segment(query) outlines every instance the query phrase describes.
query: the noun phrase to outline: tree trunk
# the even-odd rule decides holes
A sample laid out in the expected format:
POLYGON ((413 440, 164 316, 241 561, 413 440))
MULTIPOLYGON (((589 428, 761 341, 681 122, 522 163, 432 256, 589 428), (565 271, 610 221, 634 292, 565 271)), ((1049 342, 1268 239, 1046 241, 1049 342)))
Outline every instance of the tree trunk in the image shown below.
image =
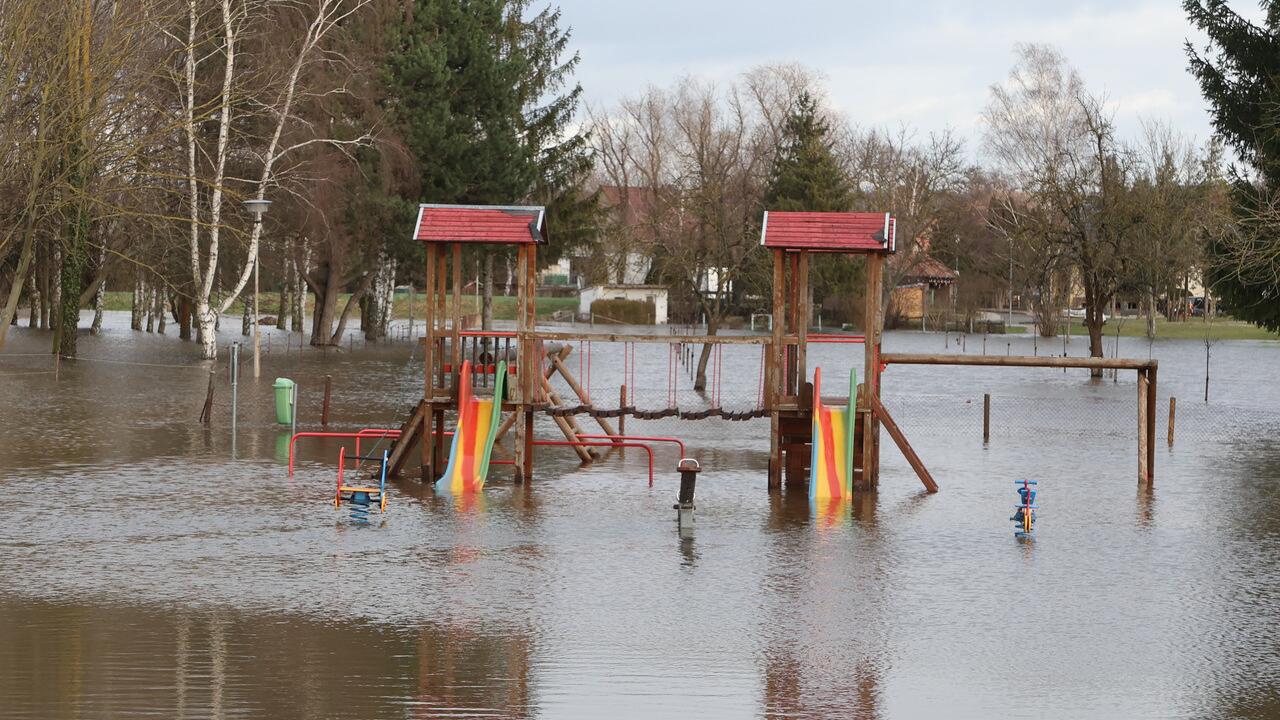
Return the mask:
POLYGON ((292 279, 289 270, 290 263, 289 259, 290 254, 287 248, 282 264, 282 268, 276 315, 276 329, 288 331, 289 310, 291 301, 291 292, 290 283, 292 279))
MULTIPOLYGON (((704 344, 701 349, 697 366, 695 379, 694 390, 700 392, 705 391, 707 382, 706 372, 714 345, 710 344, 704 344)), ((715 335, 718 330, 718 326, 720 319, 715 313, 708 313, 707 318, 707 327, 706 331, 708 335, 715 335)))
POLYGON ((482 274, 483 289, 482 308, 481 329, 487 331, 492 330, 493 324, 494 265, 494 252, 485 252, 482 274))
MULTIPOLYGON (((1086 286, 1086 312, 1085 323, 1088 331, 1090 344, 1090 357, 1105 358, 1102 339, 1104 322, 1103 316, 1107 299, 1099 297, 1097 293, 1086 286)), ((1101 377, 1103 373, 1101 369, 1091 369, 1091 377, 1101 377)))
POLYGON ((94 315, 89 334, 96 335, 100 334, 104 316, 106 287, 107 283, 106 268, 107 257, 105 243, 99 248, 98 261, 98 271, 101 275, 97 280, 97 288, 93 295, 94 305, 94 315))
MULTIPOLYGON (((9 327, 17 316, 17 307, 23 286, 27 280, 29 269, 34 253, 34 232, 28 231, 24 240, 7 299, 0 315, 0 348, 3 348, 9 327)), ((34 302, 29 293, 28 302, 34 302)))
POLYGON ((251 333, 251 328, 252 324, 251 319, 250 310, 253 297, 252 293, 246 293, 241 297, 242 305, 242 336, 248 337, 251 333))
POLYGON ((179 336, 180 340, 189 341, 192 336, 192 313, 190 300, 184 295, 177 298, 177 318, 179 325, 179 336))
POLYGON ((141 271, 135 273, 135 281, 132 298, 131 311, 131 322, 130 326, 132 330, 138 331, 142 331, 143 313, 143 305, 144 283, 141 271))
POLYGON ((1156 337, 1156 313, 1154 288, 1149 285, 1146 289, 1146 295, 1143 302, 1146 306, 1146 334, 1149 340, 1154 340, 1156 337))
POLYGON ((296 254, 292 256, 293 263, 294 293, 293 322, 294 330, 300 334, 304 333, 305 327, 305 314, 308 292, 304 279, 309 270, 311 252, 309 244, 303 237, 303 255, 300 265, 296 254))
POLYGON ((29 313, 28 324, 28 328, 36 328, 42 302, 41 294, 37 286, 36 272, 34 268, 28 277, 28 283, 29 287, 28 296, 29 313))
POLYGON ((144 293, 145 331, 148 333, 153 333, 155 328, 155 320, 156 290, 154 286, 148 285, 144 293))
POLYGON ((333 335, 332 330, 337 312, 337 302, 340 289, 340 277, 331 263, 325 262, 321 268, 323 282, 314 282, 312 286, 316 296, 311 338, 311 346, 324 346, 333 344, 333 335))
MULTIPOLYGON (((376 273, 366 273, 362 278, 345 305, 339 317, 337 326, 332 336, 330 345, 340 345, 351 312, 365 295, 376 273)), ((332 297, 336 307, 337 293, 329 293, 332 297)))
POLYGON ((167 288, 163 286, 158 286, 155 291, 155 299, 154 310, 157 317, 157 321, 156 330, 158 334, 165 334, 167 319, 166 303, 167 288))

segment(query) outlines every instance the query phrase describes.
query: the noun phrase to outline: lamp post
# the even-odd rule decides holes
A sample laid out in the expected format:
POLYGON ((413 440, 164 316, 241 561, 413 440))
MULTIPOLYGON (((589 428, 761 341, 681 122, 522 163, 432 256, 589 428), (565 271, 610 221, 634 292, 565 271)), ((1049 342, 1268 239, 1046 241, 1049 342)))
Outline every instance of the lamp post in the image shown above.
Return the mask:
POLYGON ((257 240, 254 244, 254 253, 253 264, 254 272, 253 323, 253 344, 254 348, 253 361, 253 372, 255 380, 260 374, 260 339, 259 316, 259 250, 261 242, 261 230, 262 216, 268 209, 271 201, 260 198, 243 201, 243 207, 254 216, 254 233, 257 240))

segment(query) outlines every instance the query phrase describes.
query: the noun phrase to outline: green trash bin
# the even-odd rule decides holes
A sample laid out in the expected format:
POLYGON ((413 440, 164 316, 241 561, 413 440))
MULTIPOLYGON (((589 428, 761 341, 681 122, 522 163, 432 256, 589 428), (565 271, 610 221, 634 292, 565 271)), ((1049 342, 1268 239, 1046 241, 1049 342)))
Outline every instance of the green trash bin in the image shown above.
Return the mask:
POLYGON ((284 425, 291 425, 293 421, 295 384, 290 378, 277 378, 274 382, 273 386, 275 393, 275 404, 277 423, 284 425))

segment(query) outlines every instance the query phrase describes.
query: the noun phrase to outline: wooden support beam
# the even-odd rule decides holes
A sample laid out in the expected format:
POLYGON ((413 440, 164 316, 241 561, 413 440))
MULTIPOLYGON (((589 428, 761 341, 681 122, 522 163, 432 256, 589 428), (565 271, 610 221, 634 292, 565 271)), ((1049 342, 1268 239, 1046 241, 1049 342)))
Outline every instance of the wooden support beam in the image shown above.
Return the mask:
MULTIPOLYGON (((590 340, 596 342, 616 342, 659 343, 663 344, 682 343, 688 345, 700 344, 739 345, 771 345, 773 341, 770 336, 750 335, 669 335, 565 332, 552 331, 531 331, 530 336, 545 342, 576 342, 582 340, 590 340)), ((787 338, 778 342, 782 344, 788 341, 795 344, 794 338, 787 338)))
POLYGON ((883 424, 886 430, 902 452, 911 466, 915 471, 929 493, 938 493, 939 487, 930 474, 901 431, 875 395, 867 395, 872 411, 883 424))
POLYGON ((1170 395, 1169 402, 1169 412, 1168 421, 1167 442, 1169 447, 1172 448, 1174 444, 1175 432, 1176 397, 1170 395))
POLYGON ((784 306, 785 258, 783 251, 775 249, 773 255, 772 322, 771 344, 766 348, 766 386, 764 394, 766 406, 770 411, 770 445, 767 482, 768 489, 772 491, 780 489, 782 482, 782 453, 780 445, 780 417, 778 406, 781 398, 785 393, 782 388, 782 376, 783 338, 785 321, 784 306))
MULTIPOLYGON (((1118 358, 1067 357, 1045 356, 996 356, 936 354, 883 353, 879 359, 886 364, 989 366, 1104 369, 1135 370, 1142 371, 1157 367, 1159 361, 1118 358)), ((872 345, 868 341, 867 348, 872 345)))
MULTIPOLYGON (((568 345, 559 353, 549 355, 554 370, 558 372, 577 396, 582 404, 594 407, 592 398, 567 368, 564 362, 567 355, 566 350, 572 350, 568 345)), ((613 426, 604 418, 595 418, 605 434, 612 435, 621 434, 614 430, 613 426)))
MULTIPOLYGON (((553 421, 559 428, 567 441, 572 442, 580 442, 581 429, 576 425, 576 421, 571 417, 552 416, 553 421)), ((547 379, 544 376, 541 380, 542 391, 549 402, 554 405, 563 406, 563 401, 554 390, 547 379)), ((592 462, 594 458, 585 447, 573 445, 573 449, 583 463, 588 464, 592 462)))

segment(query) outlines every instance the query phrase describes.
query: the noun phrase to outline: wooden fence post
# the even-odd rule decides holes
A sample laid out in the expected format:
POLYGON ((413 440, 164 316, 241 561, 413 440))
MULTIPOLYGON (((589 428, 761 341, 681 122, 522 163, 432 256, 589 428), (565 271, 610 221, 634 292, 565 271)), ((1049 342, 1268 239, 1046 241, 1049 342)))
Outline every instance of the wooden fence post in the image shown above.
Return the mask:
POLYGON ((1176 397, 1170 396, 1169 401, 1168 432, 1167 437, 1168 446, 1172 448, 1174 444, 1175 428, 1176 397))
POLYGON ((990 421, 991 395, 988 393, 984 393, 983 422, 983 439, 984 445, 989 444, 990 434, 990 421))

